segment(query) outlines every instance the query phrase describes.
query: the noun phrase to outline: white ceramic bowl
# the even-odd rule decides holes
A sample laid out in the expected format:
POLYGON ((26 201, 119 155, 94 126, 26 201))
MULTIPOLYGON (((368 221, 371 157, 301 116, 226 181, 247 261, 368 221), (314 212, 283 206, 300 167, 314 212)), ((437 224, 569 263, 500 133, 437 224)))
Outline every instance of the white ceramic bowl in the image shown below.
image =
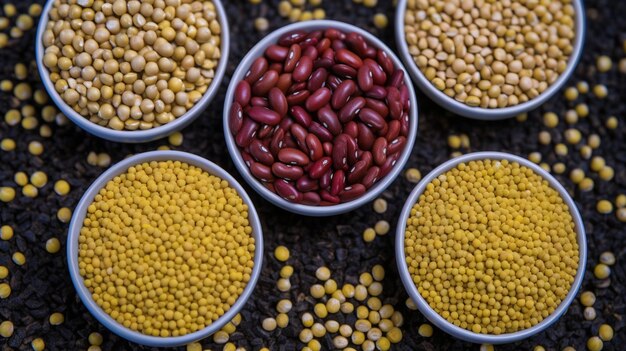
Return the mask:
POLYGON ((82 197, 75 209, 69 228, 67 242, 67 258, 71 279, 79 297, 90 312, 97 320, 114 333, 130 341, 140 344, 155 347, 171 347, 187 344, 205 338, 218 331, 231 320, 243 307, 252 294, 261 272, 263 260, 263 241, 262 228, 255 207, 243 188, 235 179, 224 170, 210 161, 192 154, 176 151, 154 151, 140 154, 130 157, 114 165, 96 179, 82 197), (250 279, 243 292, 229 310, 214 322, 202 329, 184 336, 170 337, 160 337, 150 336, 129 329, 120 324, 100 308, 93 299, 91 294, 84 284, 78 268, 78 241, 87 209, 100 190, 114 177, 126 172, 129 167, 146 162, 167 160, 180 161, 196 166, 211 174, 228 181, 229 185, 236 190, 238 194, 248 206, 249 222, 253 230, 252 234, 255 240, 254 266, 250 279))
POLYGON ((296 23, 283 27, 269 34, 249 51, 237 68, 231 79, 225 100, 223 121, 225 137, 229 152, 238 170, 249 185, 266 199, 279 207, 291 212, 308 216, 331 216, 351 211, 371 201, 386 189, 399 175, 409 158, 417 135, 418 119, 418 108, 414 89, 406 70, 395 54, 381 41, 369 32, 347 23, 327 20, 316 20, 296 23), (276 43, 281 36, 291 32, 303 30, 308 32, 327 28, 334 28, 348 33, 355 32, 361 35, 371 44, 377 48, 385 50, 393 61, 396 68, 404 70, 404 80, 410 94, 411 109, 409 114, 410 122, 410 129, 407 139, 407 143, 400 157, 391 172, 372 186, 367 192, 360 197, 351 201, 330 206, 311 206, 289 202, 267 188, 253 176, 243 159, 229 127, 229 114, 234 98, 235 89, 238 82, 242 80, 255 59, 263 55, 267 47, 276 43))
POLYGON ((50 73, 43 63, 43 58, 45 51, 42 40, 49 18, 49 13, 55 0, 48 0, 41 15, 37 30, 35 46, 37 66, 44 86, 51 98, 63 114, 84 130, 98 137, 112 141, 127 143, 141 143, 156 140, 167 136, 186 127, 204 112, 217 93, 224 77, 229 57, 230 37, 227 17, 223 6, 220 0, 212 0, 215 5, 221 29, 221 56, 215 71, 215 77, 200 100, 189 110, 183 115, 171 122, 161 126, 147 130, 116 130, 98 125, 92 122, 69 107, 56 91, 54 85, 50 79, 50 73))
POLYGON ((574 49, 569 59, 566 70, 542 93, 529 101, 510 107, 489 109, 489 108, 473 107, 458 101, 439 90, 428 80, 417 66, 409 50, 405 37, 405 14, 408 0, 399 0, 396 9, 395 33, 397 46, 401 57, 414 81, 422 92, 431 99, 444 108, 459 115, 480 120, 496 120, 508 118, 530 111, 540 106, 560 90, 572 74, 582 54, 585 34, 585 14, 582 0, 572 0, 576 13, 575 26, 576 37, 573 45, 574 49))
POLYGON ((415 301, 420 312, 431 322, 445 332, 459 339, 475 343, 499 344, 516 342, 531 336, 544 330, 554 323, 564 314, 575 297, 582 283, 586 265, 587 247, 583 222, 575 204, 565 188, 550 174, 535 164, 523 158, 511 154, 498 152, 477 152, 464 155, 450 160, 442 164, 422 179, 410 194, 403 208, 398 224, 395 241, 396 260, 402 282, 411 299, 415 301), (418 291, 416 286, 407 267, 405 251, 405 232, 407 220, 413 207, 429 183, 442 174, 462 163, 484 159, 499 160, 508 160, 529 168, 549 182, 550 186, 557 191, 569 208, 575 227, 579 249, 579 262, 576 277, 567 295, 554 312, 539 323, 530 328, 511 333, 496 335, 475 333, 452 324, 432 309, 418 291))

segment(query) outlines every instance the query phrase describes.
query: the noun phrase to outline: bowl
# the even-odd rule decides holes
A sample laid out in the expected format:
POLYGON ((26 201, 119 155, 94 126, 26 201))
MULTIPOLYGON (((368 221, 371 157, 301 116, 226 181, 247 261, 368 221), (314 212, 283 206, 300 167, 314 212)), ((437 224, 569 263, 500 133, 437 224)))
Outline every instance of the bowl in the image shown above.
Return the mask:
POLYGON ((276 30, 268 35, 253 47, 243 59, 232 76, 225 100, 223 121, 225 138, 229 153, 236 167, 249 185, 266 199, 275 205, 288 211, 307 216, 331 216, 351 211, 371 201, 386 189, 397 177, 408 160, 417 136, 418 116, 417 103, 413 86, 400 60, 383 42, 368 32, 353 25, 337 21, 325 20, 315 20, 291 24, 276 30), (410 122, 410 128, 407 138, 407 143, 400 157, 390 173, 376 183, 363 195, 351 201, 329 206, 311 206, 289 202, 267 188, 253 176, 243 159, 229 127, 228 119, 234 96, 237 83, 242 80, 253 62, 257 57, 262 56, 267 47, 276 43, 279 38, 285 34, 296 31, 311 31, 329 28, 334 28, 346 32, 355 32, 363 36, 370 44, 387 52, 396 67, 405 71, 404 82, 409 90, 411 109, 409 114, 410 122))
POLYGON ((455 100, 436 88, 424 75, 418 67, 409 51, 408 45, 405 39, 405 14, 408 0, 399 0, 396 9, 395 35, 397 46, 403 61, 408 69, 413 80, 422 92, 432 100, 442 107, 456 114, 474 119, 485 120, 496 120, 508 118, 533 110, 544 103, 560 90, 572 74, 582 54, 585 35, 585 13, 581 0, 573 0, 572 3, 576 12, 575 25, 576 36, 574 41, 573 50, 568 62, 566 70, 545 91, 534 98, 514 106, 494 109, 477 107, 472 107, 462 102, 455 100))
POLYGON ((218 63, 213 80, 198 102, 184 114, 173 121, 164 125, 147 130, 116 130, 98 125, 92 122, 69 107, 57 92, 49 76, 49 72, 43 63, 44 50, 42 38, 49 19, 49 13, 56 0, 48 0, 42 12, 37 29, 35 44, 36 61, 39 73, 44 86, 49 95, 61 112, 82 129, 98 137, 111 141, 127 143, 142 143, 156 140, 167 136, 186 127, 204 112, 217 93, 224 77, 229 56, 230 38, 227 16, 223 6, 220 0, 212 0, 215 5, 219 22, 222 28, 221 39, 221 56, 218 63))
POLYGON ((498 152, 476 152, 457 157, 442 164, 432 171, 418 183, 407 199, 400 216, 396 233, 395 243, 396 261, 402 282, 410 297, 416 304, 420 312, 431 322, 445 332, 459 339, 475 343, 501 344, 515 342, 527 338, 544 330, 554 323, 564 314, 575 297, 582 283, 586 265, 587 247, 583 222, 575 204, 565 188, 550 174, 535 164, 523 158, 511 154, 498 152), (437 313, 420 294, 407 267, 404 244, 406 223, 412 208, 429 183, 442 174, 462 163, 486 159, 508 160, 529 168, 546 180, 552 188, 556 190, 569 208, 575 227, 579 249, 579 261, 576 275, 567 295, 555 310, 550 315, 534 326, 516 332, 496 335, 475 333, 466 329, 454 325, 437 313))
POLYGON ((188 153, 176 151, 153 151, 132 156, 114 165, 96 179, 84 194, 75 209, 69 228, 67 242, 67 254, 68 266, 72 282, 80 299, 94 317, 112 332, 130 341, 140 344, 155 347, 171 347, 187 344, 205 338, 218 331, 225 325, 232 320, 243 307, 252 294, 261 272, 263 260, 263 241, 262 228, 255 207, 243 188, 235 179, 224 170, 215 164, 201 157, 188 153), (126 172, 129 167, 146 162, 168 160, 185 162, 229 182, 230 187, 234 188, 248 207, 249 220, 253 230, 252 235, 255 240, 254 265, 250 279, 243 292, 229 310, 215 321, 206 327, 195 332, 181 336, 171 337, 158 337, 146 335, 123 326, 101 309, 92 298, 92 294, 85 286, 78 267, 78 240, 87 209, 99 191, 109 181, 120 174, 126 172))

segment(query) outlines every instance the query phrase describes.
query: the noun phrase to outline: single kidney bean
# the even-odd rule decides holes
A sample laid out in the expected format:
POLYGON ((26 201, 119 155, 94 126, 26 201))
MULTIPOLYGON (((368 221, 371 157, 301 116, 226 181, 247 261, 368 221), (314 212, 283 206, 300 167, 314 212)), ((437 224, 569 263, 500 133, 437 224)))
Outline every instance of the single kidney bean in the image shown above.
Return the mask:
POLYGON ((247 81, 243 80, 242 79, 237 85, 235 89, 235 101, 239 103, 242 106, 246 106, 250 101, 252 92, 251 91, 251 86, 247 81))
POLYGON ((313 68, 316 69, 322 68, 327 69, 331 67, 335 64, 334 60, 327 58, 322 57, 314 61, 313 68))
POLYGON ((278 72, 273 70, 269 70, 254 83, 252 87, 252 93, 256 96, 264 96, 277 84, 279 76, 278 72))
POLYGON ((352 120, 359 112, 365 106, 366 102, 363 97, 355 97, 348 102, 340 111, 338 115, 341 122, 346 123, 352 120))
POLYGON ((320 195, 321 199, 330 203, 335 204, 340 203, 341 201, 341 199, 337 196, 335 196, 331 194, 326 190, 322 190, 320 193, 320 195))
POLYGON ((392 75, 389 82, 389 85, 393 86, 399 89, 404 81, 404 72, 401 70, 395 70, 392 75))
POLYGON ((331 98, 332 92, 328 88, 322 87, 311 94, 305 103, 305 108, 309 111, 314 112, 319 110, 323 107, 328 104, 331 98))
POLYGON ((330 191, 331 195, 338 195, 344 188, 346 179, 344 170, 341 170, 341 169, 334 172, 332 178, 330 191))
POLYGON ((320 55, 319 54, 315 46, 308 46, 301 55, 306 56, 312 59, 313 60, 318 59, 316 58, 320 55))
POLYGON ((276 85, 283 93, 286 93, 289 88, 290 88, 292 84, 292 80, 291 73, 284 73, 279 76, 279 77, 278 81, 276 85))
POLYGON ((335 170, 343 169, 347 169, 348 166, 347 161, 347 154, 348 152, 346 140, 342 138, 337 138, 334 143, 332 152, 333 166, 335 170))
POLYGON ((345 79, 351 79, 355 78, 357 74, 357 70, 349 65, 340 63, 341 64, 334 64, 331 68, 332 72, 336 74, 336 75, 345 79))
POLYGON ((278 125, 281 121, 281 116, 276 112, 265 107, 256 106, 251 108, 247 112, 248 116, 254 120, 260 123, 271 125, 278 125))
POLYGON ((327 189, 331 186, 332 180, 333 170, 331 169, 329 169, 326 173, 325 172, 319 180, 320 187, 323 189, 327 189))
POLYGON ((325 30, 324 35, 325 37, 330 39, 331 40, 339 39, 341 40, 345 39, 345 33, 344 33, 339 30, 332 28, 330 28, 325 30))
POLYGON ((266 125, 262 125, 258 131, 256 137, 257 139, 262 140, 271 135, 275 126, 266 125))
POLYGON ((308 131, 314 134, 323 142, 330 141, 332 141, 333 137, 333 134, 327 129, 320 124, 316 122, 312 122, 309 127, 308 131))
POLYGON ((310 96, 310 92, 307 90, 301 90, 293 93, 287 96, 287 101, 289 105, 290 106, 299 105, 305 102, 308 97, 310 96))
POLYGON ((399 87, 401 100, 403 103, 403 108, 408 111, 410 108, 410 94, 408 89, 406 85, 402 84, 400 88, 399 87))
POLYGON ((328 156, 332 156, 333 144, 332 142, 323 142, 322 146, 323 146, 324 155, 328 156))
POLYGON ((290 46, 283 68, 284 72, 291 73, 294 69, 297 63, 300 59, 302 55, 302 50, 299 44, 294 44, 290 46))
POLYGON ((322 52, 320 59, 327 59, 334 63, 335 63, 335 51, 331 48, 329 48, 320 52, 322 52))
POLYGON ((362 36, 357 33, 352 32, 352 33, 347 34, 345 41, 345 42, 349 48, 356 52, 360 55, 364 54, 368 46, 366 42, 362 36))
POLYGON ((294 84, 289 87, 286 93, 289 94, 291 94, 298 91, 302 91, 306 90, 307 86, 307 83, 305 82, 300 82, 294 84))
POLYGON ((368 168, 367 162, 363 160, 359 160, 361 161, 356 162, 352 168, 350 169, 347 180, 349 184, 354 184, 360 182, 367 172, 368 168))
POLYGON ((382 86, 386 85, 387 79, 387 75, 383 69, 379 64, 379 63, 372 59, 368 58, 364 60, 364 64, 368 66, 369 67, 372 74, 372 77, 375 85, 382 86))
POLYGON ((340 134, 342 130, 341 124, 335 112, 331 109, 330 105, 327 104, 321 108, 317 113, 318 119, 324 127, 334 135, 340 134))
POLYGON ((307 176, 301 176, 296 182, 296 187, 299 191, 304 192, 308 192, 313 191, 319 189, 319 185, 317 180, 312 179, 307 176))
POLYGON ((364 151, 360 154, 359 159, 360 160, 365 161, 367 165, 367 168, 371 167, 373 164, 373 159, 372 152, 368 151, 364 151))
POLYGON ((322 144, 318 137, 313 134, 309 133, 306 137, 305 141, 309 152, 309 156, 312 161, 316 161, 320 159, 324 156, 324 152, 322 144))
POLYGON ((385 162, 381 167, 380 165, 380 172, 379 177, 381 178, 387 175, 395 165, 400 156, 400 153, 396 153, 394 154, 390 154, 387 158, 385 162))
POLYGON ((309 191, 311 192, 307 192, 303 193, 301 204, 312 206, 317 206, 321 204, 321 199, 320 195, 313 191, 309 191))
POLYGON ((242 126, 238 132, 235 137, 236 144, 244 148, 250 145, 259 127, 259 124, 250 118, 244 118, 242 126))
POLYGON ((365 96, 371 98, 379 100, 384 100, 387 96, 387 90, 383 87, 378 85, 374 85, 372 89, 365 93, 365 96))
POLYGON ((376 165, 380 166, 386 161, 387 157, 387 150, 388 144, 387 140, 383 137, 380 137, 376 139, 372 148, 372 153, 373 159, 376 165))
POLYGON ((295 121, 297 123, 306 128, 310 126, 312 119, 310 115, 305 109, 300 106, 293 106, 290 110, 291 115, 295 121))
POLYGON ((303 166, 307 165, 310 161, 307 155, 303 152, 297 149, 291 148, 284 148, 279 151, 278 155, 278 159, 282 162, 286 164, 292 165, 303 166))
POLYGON ((286 132, 290 130, 292 124, 294 124, 294 123, 293 119, 289 118, 283 118, 279 125, 279 127, 285 130, 286 132))
POLYGON ((279 162, 274 162, 271 167, 272 173, 276 176, 280 178, 291 180, 296 180, 302 177, 304 173, 302 167, 291 165, 284 164, 279 162))
POLYGON ((336 52, 335 57, 336 61, 347 65, 357 70, 363 65, 363 62, 359 56, 350 51, 346 49, 341 49, 336 52))
POLYGON ((400 153, 404 148, 406 144, 406 137, 402 136, 400 136, 395 139, 394 139, 388 144, 388 148, 387 149, 389 154, 393 154, 400 153))
POLYGON ((291 134, 295 140, 298 146, 307 152, 308 152, 308 150, 306 146, 306 136, 309 134, 304 127, 303 127, 299 124, 295 123, 291 125, 290 130, 291 134))
POLYGON ((377 135, 380 136, 386 136, 387 133, 389 128, 387 123, 385 123, 382 129, 377 130, 377 135))
POLYGON ((401 134, 407 136, 409 133, 409 127, 410 123, 409 116, 408 112, 404 111, 402 117, 400 120, 401 124, 401 134))
POLYGON ((247 152, 246 151, 242 151, 241 154, 243 160, 245 164, 249 167, 255 162, 254 158, 247 152))
POLYGON ((357 141, 359 146, 362 150, 370 150, 372 147, 376 138, 371 129, 362 123, 357 123, 358 130, 359 132, 357 141))
POLYGON ((343 128, 343 132, 351 137, 351 138, 356 139, 358 138, 358 126, 356 122, 352 121, 349 121, 351 122, 346 123, 343 128))
POLYGON ((285 135, 285 130, 281 128, 278 128, 274 133, 270 142, 270 150, 273 155, 277 155, 280 150, 283 146, 284 142, 283 143, 283 139, 285 135))
POLYGON ((385 120, 382 116, 372 109, 368 108, 362 108, 359 112, 359 117, 362 122, 376 130, 380 130, 384 128, 386 124, 385 120))
POLYGON ((328 77, 328 72, 326 69, 322 68, 317 68, 312 74, 307 84, 307 90, 311 91, 315 91, 323 87, 328 77))
POLYGON ((308 35, 309 34, 305 31, 300 30, 289 33, 288 33, 279 38, 278 43, 279 45, 283 46, 288 47, 293 44, 299 43, 305 39, 308 35))
POLYGON ((373 76, 371 70, 368 65, 362 65, 359 69, 357 73, 358 84, 361 89, 365 92, 366 92, 372 89, 374 85, 373 76))
POLYGON ((401 129, 401 125, 400 121, 396 120, 392 120, 387 124, 388 126, 388 130, 385 136, 385 137, 389 143, 390 142, 395 139, 400 135, 401 129))
POLYGON ((287 114, 289 106, 286 97, 282 91, 279 88, 275 87, 270 90, 268 94, 269 100, 269 104, 273 110, 279 114, 282 118, 287 114))
POLYGON ((302 201, 302 193, 298 192, 296 188, 294 187, 292 183, 282 180, 274 182, 274 186, 276 193, 284 199, 293 202, 298 203, 302 201))
POLYGON ((329 74, 329 75, 326 82, 327 86, 334 91, 336 90, 343 81, 342 79, 332 74, 329 74))
POLYGON ((232 134, 235 136, 240 129, 243 123, 243 111, 242 107, 239 103, 235 101, 232 105, 231 110, 229 116, 229 127, 232 134))
POLYGON ((286 47, 278 45, 272 45, 267 48, 265 52, 265 56, 270 60, 276 62, 282 62, 287 58, 288 52, 289 49, 286 47))
POLYGON ((357 86, 355 82, 351 80, 346 80, 341 82, 334 91, 331 100, 331 104, 332 108, 338 110, 342 108, 347 103, 349 99, 357 90, 357 86))
POLYGON ((400 100, 400 94, 398 89, 392 86, 387 88, 387 97, 386 99, 389 106, 390 114, 393 119, 400 119, 402 114, 403 106, 402 102, 400 100))
POLYGON ((346 134, 342 134, 345 136, 344 139, 345 141, 346 139, 347 151, 348 165, 352 165, 357 162, 358 156, 358 150, 359 152, 357 141, 353 138, 346 134))
POLYGON ((339 195, 340 200, 343 202, 347 202, 355 199, 359 197, 365 193, 367 189, 366 188, 363 184, 358 184, 358 183, 347 187, 343 189, 343 190, 339 195))
POLYGON ((255 96, 256 97, 252 97, 250 101, 250 106, 255 107, 268 107, 269 105, 269 103, 267 99, 261 97, 255 96))
POLYGON ((374 47, 368 46, 365 51, 364 55, 362 55, 362 57, 374 59, 375 57, 376 59, 377 51, 374 47))
POLYGON ((383 69, 388 76, 392 75, 394 71, 394 66, 393 62, 387 53, 383 50, 378 49, 377 54, 377 61, 383 69))
POLYGON ((332 43, 330 39, 328 38, 324 38, 320 40, 316 46, 316 48, 318 51, 323 53, 325 50, 329 49, 332 43))
POLYGON ((384 119, 386 119, 389 114, 389 109, 386 104, 382 101, 368 97, 367 99, 366 97, 366 107, 371 109, 375 111, 384 119))
POLYGON ((269 65, 268 61, 263 57, 259 57, 254 61, 246 75, 245 79, 249 84, 253 84, 256 82, 267 72, 269 65))
POLYGON ((376 166, 369 168, 362 180, 362 184, 368 189, 377 181, 378 181, 380 172, 380 168, 376 166))
POLYGON ((314 162, 312 166, 309 171, 309 176, 313 179, 318 179, 322 177, 325 173, 329 171, 332 165, 332 159, 329 157, 324 157, 314 162))
POLYGON ((252 174, 254 176, 258 179, 264 182, 269 182, 274 181, 274 177, 272 173, 271 168, 266 165, 257 162, 255 163, 254 163, 249 167, 252 174))
POLYGON ((346 48, 346 44, 343 40, 339 40, 335 39, 336 40, 332 40, 331 47, 335 50, 345 49, 346 48))
POLYGON ((297 82, 304 82, 309 79, 313 69, 313 61, 310 57, 306 56, 302 56, 300 60, 297 63, 293 71, 292 75, 292 79, 297 82))
POLYGON ((249 152, 258 162, 268 166, 271 166, 274 162, 274 157, 269 150, 260 140, 256 139, 250 143, 249 148, 249 152))

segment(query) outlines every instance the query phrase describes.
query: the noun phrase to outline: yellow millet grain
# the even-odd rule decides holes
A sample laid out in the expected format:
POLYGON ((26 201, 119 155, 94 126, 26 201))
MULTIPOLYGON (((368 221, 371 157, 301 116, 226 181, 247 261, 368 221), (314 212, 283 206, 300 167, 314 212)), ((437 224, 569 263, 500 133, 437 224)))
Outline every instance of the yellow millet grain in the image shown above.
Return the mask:
POLYGON ((228 182, 191 165, 177 161, 153 162, 132 166, 124 173, 112 179, 95 197, 88 209, 79 238, 79 270, 96 303, 108 314, 126 327, 144 334, 163 337, 184 335, 204 328, 228 311, 242 293, 252 274, 255 244, 248 216, 248 207, 228 182))
POLYGON ((483 160, 462 163, 432 181, 412 209, 405 232, 406 262, 419 292, 436 312, 453 324, 477 333, 501 334, 513 332, 536 325, 553 312, 567 294, 574 280, 578 264, 578 247, 574 224, 568 207, 549 183, 531 169, 510 161, 483 160))

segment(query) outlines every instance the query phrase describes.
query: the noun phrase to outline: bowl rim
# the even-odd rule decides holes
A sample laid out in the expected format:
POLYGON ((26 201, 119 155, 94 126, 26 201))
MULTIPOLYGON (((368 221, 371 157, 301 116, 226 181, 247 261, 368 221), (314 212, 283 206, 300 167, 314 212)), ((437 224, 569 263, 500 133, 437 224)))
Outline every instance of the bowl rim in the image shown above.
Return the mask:
POLYGON ((398 223, 395 240, 396 262, 402 282, 411 299, 415 301, 420 312, 432 323, 447 333, 459 339, 475 343, 482 343, 497 344, 510 343, 524 339, 544 330, 554 323, 565 313, 575 297, 582 284, 585 271, 587 252, 587 245, 583 221, 574 201, 565 188, 549 173, 530 161, 509 153, 487 151, 467 154, 449 160, 438 166, 419 182, 410 194, 402 210, 398 223), (539 323, 529 328, 515 332, 497 335, 476 333, 457 326, 451 323, 434 311, 418 291, 416 285, 413 281, 407 267, 404 245, 406 223, 412 208, 428 184, 437 177, 460 164, 475 160, 486 160, 484 159, 508 160, 529 168, 549 182, 550 186, 557 191, 569 208, 575 227, 579 249, 579 261, 576 275, 567 295, 553 312, 539 323))
POLYGON ((45 50, 43 46, 43 34, 49 21, 49 13, 56 0, 48 0, 44 7, 39 20, 35 41, 35 53, 38 71, 42 82, 51 99, 61 112, 82 129, 95 136, 111 141, 127 143, 142 143, 157 140, 184 128, 201 115, 217 95, 226 72, 230 51, 230 33, 227 15, 221 0, 210 0, 215 4, 218 20, 221 26, 220 43, 221 56, 216 69, 214 78, 201 98, 193 107, 170 123, 146 130, 114 130, 110 128, 104 127, 92 122, 69 107, 56 91, 50 77, 50 73, 43 63, 43 58, 45 50))
POLYGON ((260 276, 263 263, 263 236, 261 223, 253 203, 241 185, 229 174, 217 165, 199 156, 179 151, 151 151, 129 157, 112 166, 98 177, 84 193, 74 211, 68 231, 67 244, 67 263, 72 282, 80 299, 94 317, 109 330, 125 339, 143 345, 155 347, 170 347, 184 345, 204 338, 216 332, 233 319, 238 312, 243 308, 251 296, 260 276), (250 278, 243 292, 229 310, 208 326, 195 332, 175 337, 159 337, 146 335, 140 332, 129 329, 120 324, 97 305, 88 289, 84 285, 78 266, 78 240, 88 206, 92 203, 95 196, 107 182, 120 174, 126 172, 129 167, 146 162, 168 160, 184 162, 197 167, 228 182, 230 187, 234 188, 248 207, 249 222, 253 229, 252 235, 255 240, 255 247, 254 266, 250 278))
POLYGON ((256 192, 261 194, 266 200, 283 209, 301 215, 317 217, 337 215, 351 211, 366 204, 385 190, 399 175, 410 156, 417 136, 418 122, 418 106, 415 91, 412 83, 402 62, 390 48, 379 39, 372 34, 363 29, 347 23, 333 20, 312 20, 304 22, 295 23, 279 28, 267 35, 252 48, 241 61, 232 76, 225 98, 223 113, 223 127, 228 150, 237 169, 246 181, 256 192), (269 45, 275 44, 278 38, 287 33, 299 30, 313 31, 327 28, 335 28, 345 32, 355 32, 363 36, 366 40, 377 48, 385 50, 394 63, 395 68, 404 70, 404 80, 408 89, 411 107, 409 112, 410 124, 405 148, 389 174, 375 184, 360 197, 351 201, 329 206, 311 206, 289 202, 267 188, 251 174, 249 169, 245 164, 238 148, 231 133, 228 121, 237 83, 243 79, 253 61, 260 56, 269 45))
POLYGON ((544 103, 560 90, 573 73, 582 55, 586 30, 586 20, 582 0, 572 0, 576 15, 574 48, 564 72, 560 74, 556 81, 543 92, 536 97, 520 104, 508 107, 494 109, 478 107, 471 107, 448 96, 434 87, 417 66, 409 50, 405 37, 404 26, 404 17, 408 0, 399 0, 396 8, 395 19, 395 35, 396 45, 402 60, 408 68, 410 74, 416 84, 425 95, 445 109, 461 116, 481 120, 497 120, 510 118, 537 108, 544 103))

